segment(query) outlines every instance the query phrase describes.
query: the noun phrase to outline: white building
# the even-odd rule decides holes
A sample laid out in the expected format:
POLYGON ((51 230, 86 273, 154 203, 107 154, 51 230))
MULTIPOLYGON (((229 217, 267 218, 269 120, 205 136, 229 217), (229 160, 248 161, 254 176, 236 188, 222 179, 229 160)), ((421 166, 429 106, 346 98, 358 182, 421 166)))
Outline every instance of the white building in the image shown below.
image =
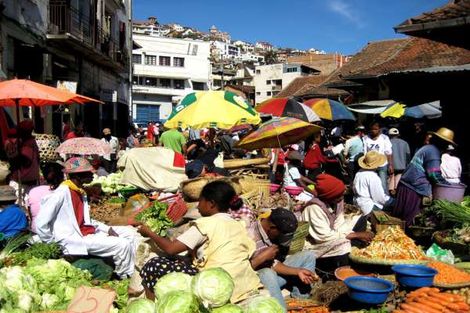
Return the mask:
POLYGON ((195 90, 208 90, 208 85, 211 67, 209 60, 210 50, 208 42, 196 40, 158 37, 138 34, 134 34, 133 41, 141 47, 133 51, 133 64, 134 68, 133 77, 133 121, 141 123, 151 121, 166 120, 171 113, 173 105, 187 94, 195 90))
POLYGON ((255 93, 255 103, 258 104, 263 101, 275 96, 286 86, 296 78, 300 76, 306 76, 315 74, 319 74, 319 71, 306 65, 300 64, 274 64, 270 65, 266 65, 256 66, 254 79, 255 93))
POLYGON ((241 55, 241 48, 229 42, 217 41, 212 41, 211 44, 211 50, 212 56, 219 59, 220 60, 230 60, 239 59, 241 55))

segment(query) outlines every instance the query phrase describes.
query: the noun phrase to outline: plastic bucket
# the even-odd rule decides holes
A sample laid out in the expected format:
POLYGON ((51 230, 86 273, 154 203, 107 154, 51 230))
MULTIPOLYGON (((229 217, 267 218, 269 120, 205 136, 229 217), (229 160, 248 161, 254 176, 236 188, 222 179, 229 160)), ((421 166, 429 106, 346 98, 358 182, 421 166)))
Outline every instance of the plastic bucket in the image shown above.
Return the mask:
POLYGON ((442 199, 455 202, 461 202, 463 199, 465 192, 466 186, 467 185, 459 183, 461 184, 456 184, 446 185, 438 184, 433 187, 433 199, 442 199))

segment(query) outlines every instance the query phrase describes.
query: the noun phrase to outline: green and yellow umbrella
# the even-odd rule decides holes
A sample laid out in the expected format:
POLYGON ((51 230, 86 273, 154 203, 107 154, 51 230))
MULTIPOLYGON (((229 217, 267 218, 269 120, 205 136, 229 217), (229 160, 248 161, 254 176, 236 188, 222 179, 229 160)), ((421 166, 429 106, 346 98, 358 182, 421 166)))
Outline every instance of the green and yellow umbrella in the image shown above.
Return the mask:
POLYGON ((395 102, 394 104, 388 105, 382 113, 380 113, 380 116, 383 118, 390 117, 395 118, 399 118, 405 115, 405 105, 402 104, 398 102, 395 102))
POLYGON ((197 129, 204 128, 214 128, 229 129, 236 125, 247 124, 258 125, 261 121, 260 116, 245 99, 231 92, 225 91, 201 91, 187 94, 174 109, 164 126, 168 128, 184 127, 189 127, 197 129))
POLYGON ((311 135, 318 132, 322 129, 320 126, 314 125, 295 118, 287 117, 283 117, 279 118, 274 118, 260 125, 258 129, 249 134, 236 144, 236 147, 251 150, 265 148, 279 148, 288 145, 297 143, 305 139, 311 135))

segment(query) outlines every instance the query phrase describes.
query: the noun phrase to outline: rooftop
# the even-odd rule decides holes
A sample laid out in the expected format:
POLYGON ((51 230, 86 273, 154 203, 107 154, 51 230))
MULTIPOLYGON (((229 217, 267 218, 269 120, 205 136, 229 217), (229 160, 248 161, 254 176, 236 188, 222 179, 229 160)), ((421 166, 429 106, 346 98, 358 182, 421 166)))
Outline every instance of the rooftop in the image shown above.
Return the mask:
POLYGON ((324 82, 327 77, 328 76, 319 75, 316 75, 312 76, 304 76, 298 77, 296 78, 280 91, 277 95, 277 97, 289 97, 297 95, 297 93, 301 90, 306 86, 315 87, 320 85, 324 82))

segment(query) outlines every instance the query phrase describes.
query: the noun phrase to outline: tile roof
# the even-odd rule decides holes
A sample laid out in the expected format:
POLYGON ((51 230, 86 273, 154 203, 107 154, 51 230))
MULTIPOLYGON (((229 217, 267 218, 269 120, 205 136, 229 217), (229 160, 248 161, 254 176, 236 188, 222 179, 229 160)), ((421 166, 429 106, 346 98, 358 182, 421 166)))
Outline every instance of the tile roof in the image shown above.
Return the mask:
POLYGON ((322 84, 328 76, 320 75, 313 75, 311 76, 304 76, 298 77, 296 78, 279 92, 276 96, 277 97, 288 97, 295 96, 297 92, 306 86, 318 86, 322 84))
POLYGON ((346 86, 354 83, 346 80, 352 80, 375 77, 388 74, 392 72, 412 71, 422 69, 445 67, 451 68, 470 64, 470 50, 423 38, 405 38, 407 39, 391 40, 370 43, 341 68, 331 74, 323 85, 331 87, 336 86, 346 86))
POLYGON ((296 91, 295 96, 299 96, 299 97, 303 96, 318 97, 331 97, 346 96, 350 95, 350 93, 344 90, 335 88, 329 88, 325 86, 306 85, 297 92, 296 91))
POLYGON ((405 33, 420 30, 446 26, 456 26, 470 23, 470 0, 453 0, 443 6, 436 9, 430 12, 426 12, 414 17, 408 19, 395 27, 396 32, 405 33), (454 19, 453 24, 444 25, 436 22, 449 21, 454 19))
POLYGON ((253 86, 249 86, 241 85, 243 86, 237 85, 227 85, 224 87, 228 87, 233 89, 238 90, 248 95, 255 92, 255 87, 253 86))

